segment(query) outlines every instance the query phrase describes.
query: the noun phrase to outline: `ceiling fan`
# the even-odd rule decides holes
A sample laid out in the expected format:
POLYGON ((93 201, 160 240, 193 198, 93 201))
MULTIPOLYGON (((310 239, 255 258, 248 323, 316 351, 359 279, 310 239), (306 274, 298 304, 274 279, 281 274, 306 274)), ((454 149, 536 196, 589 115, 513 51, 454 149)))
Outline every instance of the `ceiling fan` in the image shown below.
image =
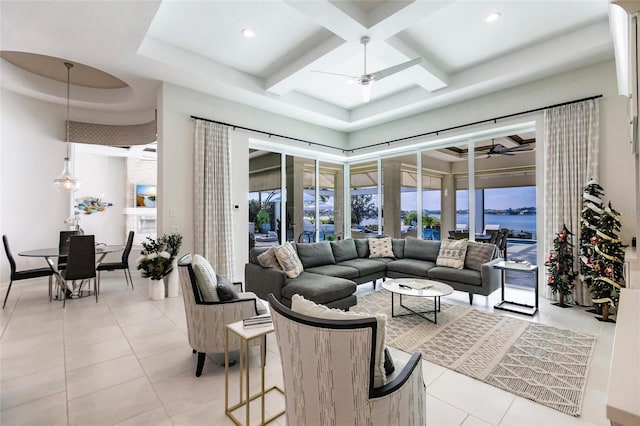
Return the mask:
POLYGON ((514 155, 518 152, 525 152, 532 151, 535 149, 532 147, 530 147, 531 143, 526 143, 519 145, 511 147, 506 147, 501 144, 496 144, 494 145, 492 140, 492 144, 487 154, 487 158, 489 158, 493 155, 514 155))
POLYGON ((405 69, 420 63, 423 59, 419 57, 372 73, 367 74, 367 64, 366 47, 370 40, 369 36, 362 36, 360 41, 364 49, 364 73, 360 76, 356 76, 320 71, 312 71, 314 72, 340 76, 344 77, 348 77, 350 82, 354 82, 360 85, 362 89, 363 102, 369 102, 371 93, 371 85, 375 82, 392 75, 405 69))

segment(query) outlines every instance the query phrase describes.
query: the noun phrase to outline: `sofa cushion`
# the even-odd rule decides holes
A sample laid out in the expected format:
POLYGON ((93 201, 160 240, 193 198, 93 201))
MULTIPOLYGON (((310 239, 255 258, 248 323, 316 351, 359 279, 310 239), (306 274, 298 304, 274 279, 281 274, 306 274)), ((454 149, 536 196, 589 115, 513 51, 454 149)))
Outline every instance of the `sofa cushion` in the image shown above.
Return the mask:
POLYGON ((393 258, 394 254, 392 248, 392 244, 391 237, 386 237, 382 238, 372 238, 368 240, 369 246, 370 258, 379 258, 384 257, 393 258))
POLYGON ((315 318, 339 320, 349 320, 374 317, 377 322, 376 339, 375 343, 374 362, 375 367, 374 372, 374 387, 379 387, 386 384, 385 364, 385 358, 384 354, 385 348, 386 322, 386 315, 382 314, 377 314, 373 315, 342 311, 337 309, 331 309, 325 306, 320 306, 308 300, 301 296, 293 296, 291 307, 292 311, 315 318))
POLYGON ((356 284, 352 281, 346 279, 316 274, 305 271, 299 275, 296 279, 290 279, 281 291, 282 297, 291 299, 294 294, 299 294, 317 303, 327 303, 347 297, 354 293, 356 289, 356 284))
POLYGON ((403 257, 408 258, 431 261, 431 262, 435 262, 439 254, 441 243, 438 241, 428 240, 424 240, 409 236, 405 238, 405 243, 403 257))
POLYGON ((436 265, 441 266, 445 266, 458 269, 463 269, 468 240, 463 239, 461 240, 446 240, 442 241, 440 251, 436 260, 436 265))
POLYGON ((360 239, 355 239, 354 241, 356 245, 357 254, 359 258, 369 258, 370 253, 369 252, 369 246, 368 239, 364 238, 360 239))
POLYGON ((354 259, 341 262, 337 265, 350 267, 355 268, 359 271, 359 276, 363 277, 367 275, 384 272, 386 268, 384 262, 381 262, 377 259, 363 259, 358 258, 354 259))
POLYGON ((473 242, 469 240, 464 262, 464 268, 477 271, 481 271, 481 265, 493 259, 496 248, 495 244, 473 242))
POLYGON ((295 247, 290 242, 286 242, 283 244, 275 248, 275 253, 282 270, 286 273, 289 278, 295 278, 300 275, 304 269, 302 264, 297 254, 295 247))
POLYGON ((394 257, 399 259, 404 257, 404 253, 405 241, 404 239, 394 238, 392 240, 392 250, 394 254, 394 257))
POLYGON ((403 259, 399 259, 388 263, 386 267, 388 271, 392 271, 407 274, 424 277, 427 277, 427 271, 436 266, 434 262, 416 259, 405 258, 403 259))
POLYGON ((331 265, 322 265, 310 268, 305 268, 306 271, 319 274, 324 275, 349 279, 357 278, 359 275, 358 269, 351 267, 339 265, 329 264, 331 265))
POLYGON ((321 265, 336 264, 330 244, 327 240, 314 243, 302 243, 296 245, 298 255, 305 269, 321 265))
POLYGON ((281 267, 279 263, 275 254, 275 247, 270 247, 265 251, 257 256, 258 263, 262 266, 266 268, 275 268, 281 270, 281 267))
POLYGON ((386 265, 387 264, 394 261, 396 259, 392 258, 370 258, 369 260, 381 263, 386 265))
POLYGON ((428 271, 427 275, 429 279, 448 281, 458 282, 466 284, 480 286, 482 285, 482 281, 480 272, 468 269, 458 269, 447 267, 436 266, 428 271))
POLYGON ((208 261, 200 255, 197 254, 193 256, 192 266, 196 280, 196 283, 203 301, 208 302, 216 302, 220 301, 217 290, 217 276, 214 270, 208 261))
POLYGON ((331 241, 330 243, 334 258, 335 262, 336 263, 357 258, 358 256, 356 245, 354 240, 349 238, 341 241, 331 241))

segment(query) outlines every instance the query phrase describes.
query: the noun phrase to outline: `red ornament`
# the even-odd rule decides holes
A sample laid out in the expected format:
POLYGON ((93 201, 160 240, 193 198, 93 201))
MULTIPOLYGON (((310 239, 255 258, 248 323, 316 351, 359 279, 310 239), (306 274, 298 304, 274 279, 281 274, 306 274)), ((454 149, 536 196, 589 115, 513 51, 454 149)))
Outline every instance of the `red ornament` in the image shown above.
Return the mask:
POLYGON ((548 277, 548 282, 547 280, 548 285, 553 286, 554 284, 553 279, 552 277, 548 277))
POLYGON ((592 236, 590 239, 590 243, 594 245, 598 242, 598 238, 596 236, 592 236))
POLYGON ((558 237, 558 238, 560 242, 564 242, 566 235, 564 234, 560 234, 558 237))
POLYGON ((613 276, 613 272, 614 272, 612 268, 611 267, 607 267, 604 271, 606 275, 611 276, 613 276))

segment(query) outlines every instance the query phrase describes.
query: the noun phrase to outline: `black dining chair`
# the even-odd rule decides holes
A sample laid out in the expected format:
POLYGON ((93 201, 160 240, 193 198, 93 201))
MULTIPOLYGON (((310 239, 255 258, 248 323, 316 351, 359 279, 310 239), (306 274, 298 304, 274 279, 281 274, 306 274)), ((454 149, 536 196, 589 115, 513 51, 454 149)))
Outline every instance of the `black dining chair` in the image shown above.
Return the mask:
POLYGON ((10 265, 10 283, 5 296, 3 304, 3 308, 4 310, 12 285, 13 281, 16 281, 28 279, 49 276, 49 293, 50 301, 52 298, 52 281, 53 271, 50 267, 45 268, 41 268, 18 271, 16 269, 16 264, 10 250, 7 235, 2 236, 5 252, 10 265))
MULTIPOLYGON (((58 244, 59 253, 67 253, 69 248, 69 241, 71 236, 77 235, 77 231, 60 231, 59 240, 59 246, 58 244)), ((58 271, 63 271, 66 267, 67 259, 67 255, 63 255, 59 256, 58 255, 57 266, 58 271)))
POLYGON ((107 262, 99 264, 96 269, 97 273, 96 300, 100 289, 100 283, 101 271, 106 271, 123 270, 127 284, 127 287, 130 283, 133 290, 134 286, 133 281, 131 276, 128 262, 134 239, 134 231, 129 231, 128 237, 122 256, 121 262, 107 262))
MULTIPOLYGON (((85 280, 96 279, 95 250, 95 242, 94 235, 70 236, 69 248, 66 269, 60 272, 63 287, 62 291, 63 299, 63 308, 66 304, 66 297, 67 281, 82 280, 80 286, 80 291, 85 280)), ((96 303, 97 301, 97 293, 94 285, 94 292, 96 292, 96 303)))

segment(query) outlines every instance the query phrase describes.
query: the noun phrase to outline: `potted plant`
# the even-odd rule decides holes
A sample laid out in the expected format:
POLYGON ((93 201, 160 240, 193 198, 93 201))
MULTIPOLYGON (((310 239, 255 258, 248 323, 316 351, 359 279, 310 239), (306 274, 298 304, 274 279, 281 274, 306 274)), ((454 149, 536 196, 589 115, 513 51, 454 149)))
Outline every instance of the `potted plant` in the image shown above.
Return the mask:
POLYGON ((137 269, 142 271, 142 276, 149 279, 149 297, 156 300, 163 298, 165 294, 165 288, 164 284, 161 280, 171 272, 175 266, 174 262, 182 241, 182 236, 178 234, 162 235, 158 240, 148 237, 142 242, 143 249, 137 261, 137 269))
POLYGON ((268 234, 271 229, 270 224, 271 217, 269 211, 264 207, 259 210, 256 216, 256 220, 259 226, 260 232, 263 234, 268 234))

